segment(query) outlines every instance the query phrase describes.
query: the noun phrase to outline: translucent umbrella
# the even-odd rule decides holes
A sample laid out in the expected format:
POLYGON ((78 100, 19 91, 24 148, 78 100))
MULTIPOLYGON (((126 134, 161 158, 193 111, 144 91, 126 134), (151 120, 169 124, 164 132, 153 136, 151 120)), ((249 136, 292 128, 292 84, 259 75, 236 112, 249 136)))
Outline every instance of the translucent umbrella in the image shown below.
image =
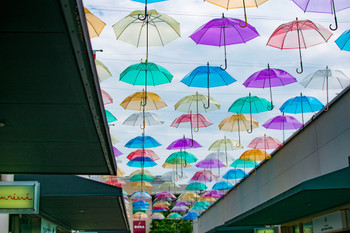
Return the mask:
POLYGON ((158 185, 158 190, 165 191, 170 191, 172 187, 174 190, 174 192, 176 192, 176 188, 180 189, 181 187, 175 183, 173 182, 166 182, 162 183, 159 187, 158 185))
POLYGON ((148 192, 144 191, 137 191, 133 193, 130 198, 132 198, 130 199, 134 201, 141 200, 151 200, 152 198, 150 194, 148 192))
POLYGON ((223 176, 224 179, 231 180, 241 179, 246 177, 248 176, 243 170, 239 169, 231 169, 227 171, 223 176))
POLYGON ((220 169, 221 167, 225 167, 225 166, 220 160, 216 159, 207 159, 199 161, 196 165, 196 167, 201 168, 208 168, 206 169, 218 168, 218 172, 220 176, 220 169))
POLYGON ((182 219, 182 216, 180 214, 176 213, 172 213, 168 215, 167 218, 168 219, 182 219))
POLYGON ((184 137, 174 141, 165 149, 172 150, 189 149, 199 148, 202 147, 199 143, 194 140, 189 138, 185 138, 185 135, 184 137))
POLYGON ((124 109, 131 110, 142 111, 157 110, 163 108, 167 106, 161 98, 155 93, 149 92, 145 93, 144 91, 140 92, 137 92, 131 95, 124 99, 122 103, 120 104, 124 109), (145 98, 146 95, 147 97, 147 104, 146 106, 142 106, 142 102, 145 98))
POLYGON ((208 202, 203 201, 199 201, 194 204, 194 205, 191 209, 191 210, 202 211, 206 210, 210 205, 210 203, 208 202))
POLYGON ((123 153, 114 146, 112 146, 114 156, 117 157, 122 155, 123 153))
POLYGON ((108 68, 101 62, 99 60, 95 60, 96 68, 99 80, 99 82, 102 82, 111 77, 112 77, 112 75, 108 68))
POLYGON ((152 213, 150 216, 151 219, 156 220, 161 220, 165 218, 163 214, 161 213, 152 213))
POLYGON ((158 192, 155 196, 155 199, 158 200, 167 200, 169 199, 175 201, 173 200, 177 200, 176 199, 175 195, 170 192, 164 191, 159 193, 158 192))
POLYGON ((258 166, 259 164, 255 161, 251 161, 245 160, 237 159, 229 166, 236 168, 236 169, 239 168, 243 168, 245 173, 245 169, 248 168, 254 168, 258 166))
POLYGON ((183 173, 183 177, 179 177, 178 173, 175 171, 167 171, 169 172, 165 172, 162 176, 162 180, 166 181, 175 182, 176 182, 180 180, 188 178, 188 176, 184 171, 183 173))
POLYGON ((133 182, 131 186, 131 187, 139 189, 142 191, 143 186, 144 187, 149 188, 153 187, 151 183, 149 182, 133 182))
POLYGON ((140 169, 136 170, 129 175, 130 177, 134 175, 141 174, 149 175, 150 176, 154 177, 154 175, 149 171, 145 169, 143 169, 145 170, 140 169))
POLYGON ((190 206, 191 204, 192 203, 185 201, 181 201, 179 198, 176 203, 175 202, 174 206, 190 206))
POLYGON ((160 159, 154 151, 147 149, 138 149, 138 150, 131 152, 127 157, 127 159, 132 160, 136 158, 144 156, 145 157, 147 157, 153 160, 154 162, 154 160, 158 160, 160 159))
POLYGON ((205 158, 205 160, 210 159, 217 159, 221 161, 226 161, 226 167, 228 166, 228 162, 233 160, 233 157, 228 155, 227 153, 216 151, 218 152, 212 152, 208 154, 205 158))
POLYGON ((212 98, 205 95, 200 94, 199 95, 197 91, 196 93, 197 94, 193 95, 186 96, 179 100, 175 105, 175 110, 188 113, 192 112, 193 113, 197 113, 213 111, 219 110, 221 106, 220 105, 217 101, 212 98), (208 108, 204 108, 205 104, 209 102, 208 101, 210 102, 210 107, 208 108))
POLYGON ((336 41, 335 42, 340 49, 346 51, 350 51, 350 29, 349 29, 345 31, 336 39, 336 41))
POLYGON ((189 212, 182 218, 184 219, 193 220, 200 216, 200 214, 196 212, 189 212))
POLYGON ((285 139, 284 130, 291 130, 298 129, 304 126, 303 125, 303 124, 298 121, 298 120, 291 116, 287 116, 283 114, 284 115, 274 117, 266 121, 262 126, 268 129, 282 130, 283 132, 283 143, 285 139))
POLYGON ((206 190, 207 188, 208 187, 204 184, 199 182, 193 182, 195 183, 191 183, 186 186, 185 190, 192 191, 197 191, 206 190))
POLYGON ((204 202, 204 201, 207 202, 214 202, 217 200, 215 198, 211 197, 202 197, 197 201, 204 202))
POLYGON ((218 190, 211 190, 206 192, 201 196, 204 197, 208 197, 219 198, 225 195, 224 193, 218 190))
POLYGON ((128 166, 133 167, 143 168, 144 167, 153 167, 157 165, 157 163, 156 163, 151 159, 147 157, 143 158, 141 157, 137 157, 139 158, 136 158, 132 160, 130 160, 127 164, 128 166))
POLYGON ((268 136, 267 137, 265 133, 263 137, 257 137, 253 139, 247 147, 255 149, 265 149, 263 150, 270 149, 274 149, 282 147, 283 145, 278 139, 268 136))
POLYGON ((199 199, 200 197, 199 195, 193 192, 185 192, 179 196, 179 199, 183 201, 195 201, 199 199))
POLYGON ((214 190, 227 190, 233 188, 233 185, 230 183, 226 181, 221 181, 216 183, 215 183, 212 188, 214 190))
MULTIPOLYGON (((226 160, 226 167, 228 166, 228 162, 227 151, 231 151, 243 148, 243 146, 241 146, 239 142, 233 139, 229 139, 224 136, 224 139, 221 139, 217 140, 212 144, 211 145, 208 150, 211 151, 215 151, 219 152, 223 151, 225 152, 226 160)), ((208 154, 207 158, 209 156, 208 154)))
POLYGON ((107 117, 107 122, 108 124, 113 122, 116 121, 117 121, 117 119, 110 111, 106 110, 105 109, 106 119, 107 117))
POLYGON ((117 177, 124 177, 125 172, 119 167, 117 167, 117 177))
POLYGON ((93 14, 86 8, 84 8, 84 11, 87 24, 90 38, 98 37, 102 31, 106 24, 103 21, 93 14))
POLYGON ((201 128, 207 127, 213 124, 209 119, 198 113, 199 114, 195 114, 189 113, 191 114, 184 114, 177 118, 172 122, 171 127, 180 128, 190 128, 191 130, 191 138, 193 139, 193 131, 197 132, 198 132, 200 127, 201 128))
POLYGON ((165 122, 159 118, 159 116, 154 113, 148 112, 142 112, 138 113, 135 113, 129 116, 123 123, 123 125, 138 126, 142 127, 146 126, 161 125, 165 122), (145 114, 144 116, 142 115, 145 114), (145 119, 145 123, 144 121, 145 119))
POLYGON ((186 212, 189 208, 186 206, 174 206, 171 210, 171 212, 186 212))
POLYGON ((101 89, 101 92, 104 105, 110 104, 113 103, 113 98, 105 91, 101 89))
POLYGON ((124 147, 131 148, 135 148, 139 149, 148 148, 152 148, 161 146, 162 145, 153 138, 154 137, 148 136, 139 136, 132 139, 124 145, 126 146, 124 147))
POLYGON ((250 149, 252 150, 248 150, 244 152, 243 152, 239 159, 241 160, 256 161, 261 161, 271 159, 271 156, 265 151, 263 151, 259 149, 250 149))
POLYGON ((130 181, 133 182, 143 182, 141 181, 149 182, 153 182, 154 180, 155 179, 151 176, 143 174, 144 175, 140 174, 136 174, 138 175, 135 175, 131 177, 130 176, 130 181))
POLYGON ((209 170, 203 170, 201 171, 197 171, 193 176, 190 181, 191 182, 197 182, 195 181, 202 182, 210 182, 219 178, 220 177, 211 171, 209 170))

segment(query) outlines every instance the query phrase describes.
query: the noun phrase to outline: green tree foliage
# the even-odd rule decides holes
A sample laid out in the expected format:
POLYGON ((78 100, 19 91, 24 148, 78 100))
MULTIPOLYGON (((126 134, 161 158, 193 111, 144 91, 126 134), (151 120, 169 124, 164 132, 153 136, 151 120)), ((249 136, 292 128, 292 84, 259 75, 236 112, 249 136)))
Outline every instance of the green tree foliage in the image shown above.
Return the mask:
POLYGON ((150 233, 191 233, 193 232, 192 223, 190 220, 169 220, 166 219, 162 220, 153 220, 151 224, 151 226, 150 233))

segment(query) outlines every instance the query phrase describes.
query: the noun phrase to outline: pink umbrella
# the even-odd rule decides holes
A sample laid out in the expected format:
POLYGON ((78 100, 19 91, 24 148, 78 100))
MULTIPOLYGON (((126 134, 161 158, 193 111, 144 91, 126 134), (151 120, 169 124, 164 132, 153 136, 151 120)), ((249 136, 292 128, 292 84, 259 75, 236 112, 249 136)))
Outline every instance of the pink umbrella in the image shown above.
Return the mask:
POLYGON ((201 161, 196 164, 196 167, 203 168, 210 168, 208 169, 214 168, 218 168, 218 172, 220 176, 220 169, 221 167, 225 167, 225 166, 220 160, 216 159, 206 159, 201 161))
POLYGON ((270 119, 263 124, 263 128, 264 127, 268 129, 282 130, 283 132, 283 143, 284 141, 284 130, 289 130, 298 129, 302 127, 303 126, 298 120, 291 116, 280 115, 270 119))
POLYGON ((210 182, 219 178, 220 177, 211 171, 209 170, 203 170, 195 173, 191 179, 190 182, 197 182, 195 181, 204 182, 210 182))
POLYGON ((168 200, 170 199, 174 201, 175 200, 176 200, 175 194, 174 196, 172 193, 166 191, 162 191, 164 192, 161 192, 155 195, 155 199, 158 200, 168 200))
POLYGON ((248 146, 249 148, 258 149, 274 149, 282 147, 283 145, 279 140, 269 136, 265 136, 267 135, 265 133, 263 137, 257 137, 251 141, 251 142, 248 146))
POLYGON ((207 192, 206 192, 201 196, 204 197, 208 197, 219 198, 225 195, 222 191, 218 190, 212 190, 207 192))
POLYGON ((158 160, 160 159, 154 151, 146 149, 138 149, 138 150, 131 152, 127 157, 127 159, 132 160, 139 157, 142 157, 142 155, 145 157, 151 158, 153 160, 158 160))
POLYGON ((102 90, 101 91, 103 102, 104 105, 113 103, 113 99, 106 91, 102 90))

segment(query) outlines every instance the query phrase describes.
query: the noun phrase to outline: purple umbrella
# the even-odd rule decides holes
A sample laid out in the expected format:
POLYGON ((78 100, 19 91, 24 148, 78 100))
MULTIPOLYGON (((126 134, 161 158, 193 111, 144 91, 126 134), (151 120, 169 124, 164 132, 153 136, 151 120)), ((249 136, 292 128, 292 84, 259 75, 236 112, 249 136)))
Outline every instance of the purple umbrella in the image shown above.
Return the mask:
POLYGON ((332 28, 332 25, 329 26, 330 29, 334 31, 337 30, 338 26, 337 18, 336 13, 338 11, 344 10, 348 8, 350 8, 350 1, 344 0, 292 0, 295 4, 299 6, 304 12, 308 12, 323 13, 334 14, 335 24, 335 28, 332 28))
POLYGON ((121 156, 123 153, 116 148, 117 147, 112 146, 113 148, 113 152, 115 157, 121 156))
POLYGON ((226 45, 246 43, 248 41, 253 39, 259 35, 255 28, 248 24, 246 27, 242 27, 238 24, 245 22, 238 19, 226 18, 223 13, 221 18, 216 18, 203 25, 194 32, 190 37, 193 41, 199 44, 214 46, 218 46, 219 47, 224 46, 225 62, 225 66, 224 70, 228 69, 227 68, 226 45))
POLYGON ((185 138, 185 136, 182 138, 174 141, 165 149, 172 150, 187 149, 198 148, 202 147, 199 143, 194 140, 189 138, 185 138))
POLYGON ((283 70, 279 69, 271 68, 270 67, 268 63, 267 69, 264 69, 256 72, 249 77, 243 84, 245 87, 250 88, 270 88, 270 89, 271 111, 272 109, 273 104, 272 95, 272 87, 283 86, 293 83, 297 82, 296 78, 291 75, 287 72, 283 70))
POLYGON ((174 206, 171 210, 171 212, 186 212, 189 208, 186 206, 174 206))
POLYGON ((298 120, 291 116, 280 115, 270 119, 263 124, 263 128, 264 127, 268 129, 283 130, 283 143, 284 141, 284 130, 289 130, 298 129, 302 127, 304 125, 298 121, 298 120))
POLYGON ((206 159, 201 161, 196 164, 196 167, 201 168, 210 168, 208 169, 214 168, 218 168, 218 173, 220 176, 220 169, 221 167, 225 167, 225 166, 220 160, 216 159, 206 159))
POLYGON ((191 203, 186 201, 179 201, 177 202, 176 202, 174 206, 187 206, 191 205, 191 203))
POLYGON ((219 198, 225 195, 222 191, 218 190, 212 190, 210 191, 209 191, 203 194, 202 197, 208 197, 219 198))

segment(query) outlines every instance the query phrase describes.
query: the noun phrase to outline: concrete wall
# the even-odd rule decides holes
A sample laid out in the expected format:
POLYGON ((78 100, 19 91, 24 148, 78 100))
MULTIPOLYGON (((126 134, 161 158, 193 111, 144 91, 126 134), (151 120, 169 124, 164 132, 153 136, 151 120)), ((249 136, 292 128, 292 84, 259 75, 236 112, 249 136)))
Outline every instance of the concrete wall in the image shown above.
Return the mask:
POLYGON ((350 154, 350 91, 347 91, 330 106, 329 111, 320 114, 306 126, 304 130, 300 132, 289 140, 282 148, 274 153, 272 159, 258 168, 255 175, 252 174, 234 189, 229 192, 227 196, 221 199, 199 218, 198 222, 195 226, 195 232, 202 233, 212 229, 255 207, 260 204, 305 181, 349 166, 348 158, 350 154))

